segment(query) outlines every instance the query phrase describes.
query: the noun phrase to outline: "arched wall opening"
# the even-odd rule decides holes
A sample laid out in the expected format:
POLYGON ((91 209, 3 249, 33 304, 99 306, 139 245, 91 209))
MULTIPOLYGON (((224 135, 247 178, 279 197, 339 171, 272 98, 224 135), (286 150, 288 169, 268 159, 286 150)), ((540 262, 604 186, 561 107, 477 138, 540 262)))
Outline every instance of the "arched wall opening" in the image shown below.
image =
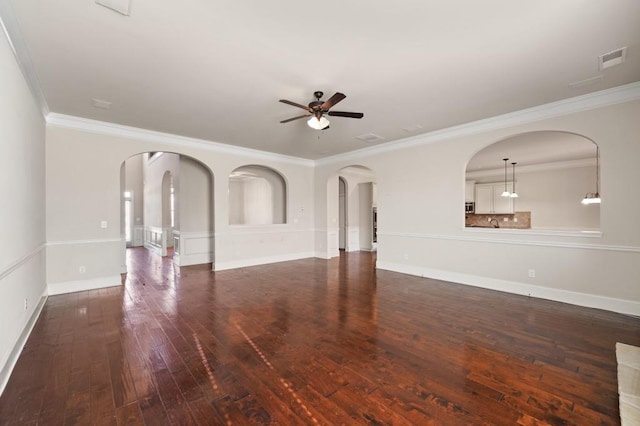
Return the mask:
POLYGON ((582 201, 587 193, 596 193, 600 181, 599 150, 594 141, 581 135, 556 131, 535 131, 511 136, 494 143, 480 150, 468 161, 465 173, 465 227, 504 229, 529 229, 551 231, 582 231, 591 232, 600 230, 600 204, 583 205, 582 201))
POLYGON ((130 157, 123 163, 121 172, 123 235, 131 235, 131 241, 127 241, 127 246, 136 247, 142 246, 163 256, 172 255, 175 264, 182 266, 214 262, 214 197, 213 174, 209 168, 199 161, 191 157, 179 154, 163 152, 147 152, 130 157))
POLYGON ((282 224, 287 223, 287 188, 286 181, 280 173, 268 167, 257 165, 246 165, 234 169, 229 176, 229 225, 259 225, 282 224))
POLYGON ((375 173, 367 167, 358 165, 351 165, 340 169, 327 182, 327 197, 328 218, 332 218, 328 224, 328 257, 334 257, 339 254, 339 250, 350 251, 377 251, 377 190, 375 173))

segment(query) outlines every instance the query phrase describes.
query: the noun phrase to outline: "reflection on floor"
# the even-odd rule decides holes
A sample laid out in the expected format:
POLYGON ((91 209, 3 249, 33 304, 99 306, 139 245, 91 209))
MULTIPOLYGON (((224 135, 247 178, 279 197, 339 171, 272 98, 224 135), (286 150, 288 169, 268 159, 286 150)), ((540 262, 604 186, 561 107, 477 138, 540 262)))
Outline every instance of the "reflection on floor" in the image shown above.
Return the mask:
POLYGON ((344 253, 332 260, 310 259, 216 272, 207 265, 180 268, 142 248, 128 250, 128 273, 123 286, 49 297, 0 401, 0 424, 228 424, 380 424, 461 425, 618 424, 615 341, 640 346, 640 319, 610 313, 374 269, 375 253, 344 253))

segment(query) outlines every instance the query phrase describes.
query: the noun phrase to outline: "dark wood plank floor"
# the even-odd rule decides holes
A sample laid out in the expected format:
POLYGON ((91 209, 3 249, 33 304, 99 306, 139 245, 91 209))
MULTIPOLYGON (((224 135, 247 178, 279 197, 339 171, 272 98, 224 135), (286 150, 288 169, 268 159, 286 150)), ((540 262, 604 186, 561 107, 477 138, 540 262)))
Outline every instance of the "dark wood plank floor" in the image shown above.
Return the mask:
POLYGON ((0 401, 0 425, 54 424, 239 425, 249 424, 496 425, 612 425, 619 424, 615 352, 616 341, 640 346, 640 319, 594 310, 388 272, 374 270, 374 254, 352 253, 333 260, 310 259, 213 273, 205 266, 179 268, 143 249, 128 250, 129 273, 124 286, 49 297, 0 401))

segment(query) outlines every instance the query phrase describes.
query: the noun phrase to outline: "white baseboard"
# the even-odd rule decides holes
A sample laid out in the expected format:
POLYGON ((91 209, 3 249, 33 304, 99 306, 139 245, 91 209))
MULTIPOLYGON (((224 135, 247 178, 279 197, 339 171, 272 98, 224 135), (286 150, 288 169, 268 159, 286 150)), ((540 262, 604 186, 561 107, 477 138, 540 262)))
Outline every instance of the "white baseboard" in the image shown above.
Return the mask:
POLYGON ((219 271, 260 265, 265 264, 281 262, 316 257, 314 252, 306 252, 300 253, 279 255, 259 258, 245 259, 236 261, 220 262, 216 262, 214 265, 214 271, 219 271))
POLYGON ((457 283, 515 294, 556 301, 585 307, 594 308, 640 317, 640 302, 564 290, 504 280, 427 268, 382 261, 378 260, 376 267, 380 269, 457 283))
POLYGON ((45 291, 41 296, 37 305, 14 346, 6 362, 0 372, 0 395, 2 395, 21 353, 41 313, 47 299, 47 295, 45 291))
POLYGON ((114 276, 103 277, 84 280, 69 281, 65 282, 53 283, 48 283, 48 295, 55 295, 90 290, 115 286, 122 285, 122 280, 120 275, 112 275, 114 276))
POLYGON ((195 254, 185 254, 187 255, 179 254, 174 254, 173 258, 174 262, 177 266, 186 266, 204 264, 209 263, 213 263, 213 253, 197 253, 195 254))

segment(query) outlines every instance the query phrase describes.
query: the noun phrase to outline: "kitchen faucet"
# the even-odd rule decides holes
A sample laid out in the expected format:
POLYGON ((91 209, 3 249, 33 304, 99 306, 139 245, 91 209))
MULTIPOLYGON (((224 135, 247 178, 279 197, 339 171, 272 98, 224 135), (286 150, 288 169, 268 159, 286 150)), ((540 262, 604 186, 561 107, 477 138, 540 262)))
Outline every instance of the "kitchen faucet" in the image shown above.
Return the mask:
POLYGON ((493 224, 493 221, 495 221, 495 225, 492 226, 495 228, 499 228, 500 226, 499 227, 499 222, 497 218, 493 218, 490 220, 490 224, 493 224))

